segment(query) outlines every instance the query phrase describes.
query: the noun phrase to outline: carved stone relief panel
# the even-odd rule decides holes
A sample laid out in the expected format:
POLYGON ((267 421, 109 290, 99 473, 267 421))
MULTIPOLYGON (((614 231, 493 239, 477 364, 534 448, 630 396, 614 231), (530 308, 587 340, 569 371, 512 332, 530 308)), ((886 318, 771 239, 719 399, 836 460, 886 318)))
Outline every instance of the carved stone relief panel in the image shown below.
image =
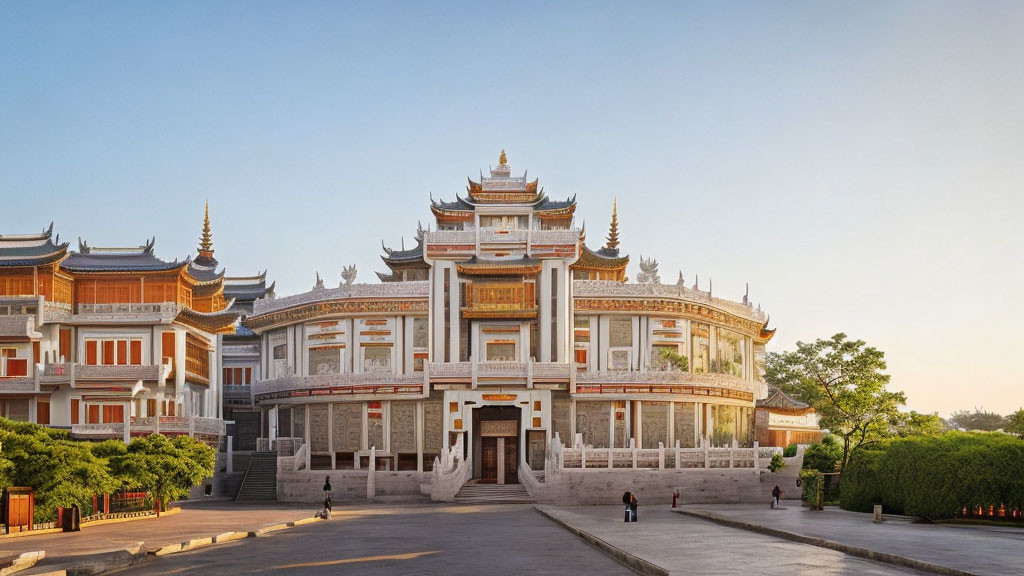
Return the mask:
POLYGON ((643 402, 641 414, 642 420, 642 448, 658 448, 659 442, 666 445, 668 444, 667 424, 668 416, 668 402, 643 402))
POLYGON ((357 403, 334 404, 333 425, 334 429, 333 438, 335 452, 353 452, 360 449, 362 426, 362 403, 357 403))
POLYGON ((571 447, 573 440, 572 429, 570 415, 570 407, 571 401, 567 394, 563 392, 552 392, 551 407, 552 431, 552 438, 557 432, 561 443, 571 447))
POLYGON ((430 399, 423 402, 424 410, 423 434, 424 452, 430 454, 436 454, 440 453, 442 449, 443 433, 443 403, 441 399, 430 399))
POLYGON ((293 409, 293 432, 295 437, 305 438, 305 406, 298 406, 293 409))
POLYGON ((324 404, 310 404, 310 448, 313 453, 323 453, 329 451, 328 436, 328 405, 324 404))
POLYGON ((374 448, 382 452, 386 450, 384 435, 384 416, 382 402, 367 402, 367 449, 374 448))
POLYGON ((583 444, 597 448, 607 448, 609 442, 610 420, 610 402, 576 402, 576 430, 583 435, 583 444))
POLYGON ((674 415, 675 439, 679 441, 681 447, 686 448, 691 448, 696 447, 695 432, 695 404, 691 402, 678 402, 675 404, 674 415))
POLYGON ((416 452, 415 430, 416 418, 416 402, 391 402, 391 452, 416 452))

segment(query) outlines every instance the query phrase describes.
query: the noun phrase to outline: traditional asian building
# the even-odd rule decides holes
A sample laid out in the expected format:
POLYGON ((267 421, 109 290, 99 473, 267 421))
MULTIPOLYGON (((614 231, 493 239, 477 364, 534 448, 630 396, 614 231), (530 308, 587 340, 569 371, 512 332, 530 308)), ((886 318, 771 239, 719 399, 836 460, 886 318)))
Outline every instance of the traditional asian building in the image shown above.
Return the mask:
POLYGON ((223 433, 221 362, 221 337, 235 332, 240 313, 225 296, 232 293, 213 255, 208 216, 197 258, 168 261, 155 255, 155 238, 135 247, 95 247, 80 239, 77 252, 52 235, 53 225, 40 234, 0 235, 0 416, 68 429, 75 438, 123 438, 148 433, 191 434, 215 443, 223 433))
POLYGON ((526 173, 515 177, 503 151, 496 167, 468 182, 465 193, 450 201, 430 201, 435 223, 417 231, 415 248, 385 249, 382 285, 344 283, 328 289, 321 280, 311 291, 291 296, 259 298, 243 325, 260 337, 260 379, 253 384, 254 402, 262 413, 261 434, 265 447, 283 438, 302 448, 296 470, 381 470, 407 472, 413 491, 446 448, 460 446, 471 477, 485 482, 516 483, 520 462, 542 471, 555 437, 567 446, 584 446, 611 455, 611 449, 637 447, 751 446, 755 442, 754 417, 756 402, 769 394, 758 366, 771 335, 766 315, 747 300, 729 301, 693 286, 661 285, 656 274, 644 274, 646 284, 627 283, 628 256, 620 253, 617 208, 615 204, 606 244, 593 249, 575 222, 576 198, 553 199, 526 173), (687 358, 685 371, 665 360, 664 350, 687 358))

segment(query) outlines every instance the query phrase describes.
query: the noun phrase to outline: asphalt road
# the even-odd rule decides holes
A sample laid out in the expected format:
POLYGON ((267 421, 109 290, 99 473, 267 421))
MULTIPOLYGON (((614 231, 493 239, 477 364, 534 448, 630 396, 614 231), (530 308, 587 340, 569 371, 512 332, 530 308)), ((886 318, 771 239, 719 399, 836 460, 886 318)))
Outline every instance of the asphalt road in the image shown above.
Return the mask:
POLYGON ((149 560, 145 563, 119 572, 134 575, 209 574, 253 574, 262 573, 308 575, 330 574, 391 575, 396 573, 449 575, 466 574, 493 576, 508 574, 559 575, 570 573, 592 576, 634 574, 631 571, 540 514, 530 505, 507 505, 503 506, 429 506, 402 508, 370 509, 364 514, 339 515, 330 521, 311 524, 277 532, 265 537, 244 539, 237 542, 149 560))

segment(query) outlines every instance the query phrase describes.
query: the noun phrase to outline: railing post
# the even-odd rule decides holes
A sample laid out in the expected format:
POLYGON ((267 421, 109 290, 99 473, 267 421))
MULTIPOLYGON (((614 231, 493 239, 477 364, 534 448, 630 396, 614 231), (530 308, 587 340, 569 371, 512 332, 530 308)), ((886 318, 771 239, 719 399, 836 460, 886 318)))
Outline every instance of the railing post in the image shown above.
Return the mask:
POLYGON ((733 439, 732 445, 730 448, 730 456, 729 467, 734 469, 735 456, 735 452, 738 446, 738 441, 735 439, 733 439))
POLYGON ((614 454, 614 448, 609 446, 608 451, 608 468, 611 469, 613 468, 614 454))
POLYGON ((581 469, 586 469, 586 447, 585 445, 580 447, 581 463, 581 469))
POLYGON ((630 447, 632 451, 632 467, 634 470, 637 469, 637 448, 635 438, 630 438, 630 447))
POLYGON ((659 470, 665 470, 665 448, 663 443, 659 441, 659 470))
POLYGON ((758 441, 754 441, 753 446, 753 468, 755 473, 757 473, 759 469, 759 445, 758 441))
POLYGON ((375 446, 370 448, 370 451, 367 480, 367 500, 370 501, 374 499, 375 495, 375 446))
POLYGON ((709 470, 710 466, 710 462, 708 444, 707 438, 703 435, 701 438, 701 444, 704 451, 704 468, 709 470))
POLYGON ((677 439, 675 445, 675 469, 679 469, 681 464, 680 459, 680 440, 677 439))

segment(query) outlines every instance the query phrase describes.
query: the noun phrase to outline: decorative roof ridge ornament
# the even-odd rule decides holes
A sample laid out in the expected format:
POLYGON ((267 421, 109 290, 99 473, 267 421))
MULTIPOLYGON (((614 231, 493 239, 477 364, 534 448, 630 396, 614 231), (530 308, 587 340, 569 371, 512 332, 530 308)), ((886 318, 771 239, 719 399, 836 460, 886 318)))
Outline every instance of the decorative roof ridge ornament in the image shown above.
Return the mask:
POLYGON ((357 274, 357 270, 355 264, 348 266, 343 266, 341 276, 343 280, 344 285, 351 286, 355 281, 357 274))
POLYGON ((679 270, 679 273, 677 282, 677 286, 681 287, 685 287, 685 282, 683 274, 681 270, 679 270))
POLYGON ((316 271, 316 280, 314 285, 313 290, 324 290, 325 288, 323 280, 320 276, 318 271, 316 271))
POLYGON ((504 148, 503 147, 499 156, 499 166, 508 165, 506 152, 504 148))
POLYGON ((91 250, 86 241, 84 241, 79 235, 78 240, 79 253, 84 254, 88 254, 91 250))
POLYGON ((742 300, 743 305, 751 306, 751 304, 749 300, 749 283, 750 282, 746 283, 746 290, 742 300))

